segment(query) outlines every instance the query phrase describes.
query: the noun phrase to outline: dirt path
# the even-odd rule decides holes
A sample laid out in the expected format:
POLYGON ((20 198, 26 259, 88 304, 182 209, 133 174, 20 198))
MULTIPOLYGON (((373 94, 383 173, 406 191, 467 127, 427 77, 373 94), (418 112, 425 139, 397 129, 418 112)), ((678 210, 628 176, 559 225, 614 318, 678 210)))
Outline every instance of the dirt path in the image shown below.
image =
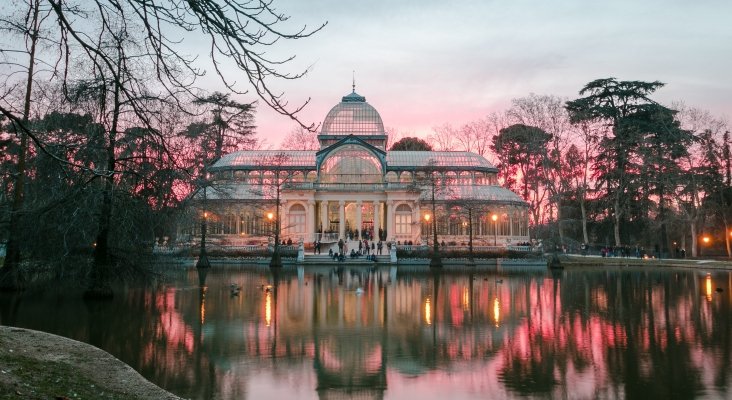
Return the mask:
POLYGON ((104 351, 90 345, 56 335, 25 329, 4 326, 0 326, 0 399, 153 399, 158 400, 179 398, 151 383, 130 367, 104 351))

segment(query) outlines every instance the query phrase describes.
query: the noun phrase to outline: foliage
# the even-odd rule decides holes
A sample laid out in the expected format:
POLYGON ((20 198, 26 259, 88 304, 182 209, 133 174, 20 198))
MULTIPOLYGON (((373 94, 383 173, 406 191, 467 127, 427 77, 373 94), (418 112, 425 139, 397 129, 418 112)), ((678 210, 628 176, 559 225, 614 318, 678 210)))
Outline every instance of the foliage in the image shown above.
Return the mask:
POLYGON ((431 145, 424 140, 416 137, 405 137, 394 143, 391 147, 389 151, 432 151, 431 145))

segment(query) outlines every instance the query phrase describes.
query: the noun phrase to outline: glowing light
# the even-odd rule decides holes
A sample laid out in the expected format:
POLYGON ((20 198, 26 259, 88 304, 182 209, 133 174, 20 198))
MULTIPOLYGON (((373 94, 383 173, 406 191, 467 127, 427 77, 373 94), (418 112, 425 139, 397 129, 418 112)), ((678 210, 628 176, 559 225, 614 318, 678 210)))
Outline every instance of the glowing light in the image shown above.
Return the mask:
POLYGON ((432 323, 431 308, 431 301, 429 297, 425 299, 425 303, 424 308, 425 314, 424 319, 425 317, 425 322, 427 325, 431 325, 432 323))
POLYGON ((207 290, 207 286, 205 286, 201 288, 201 294, 200 315, 200 322, 202 326, 205 322, 205 305, 206 299, 205 295, 207 290))
POLYGON ((430 220, 431 216, 430 214, 425 214, 424 216, 424 220, 427 222, 431 221, 430 220))
POLYGON ((704 236, 702 239, 702 241, 706 244, 708 244, 710 241, 710 237, 708 236, 704 236))
POLYGON ((494 214, 491 217, 492 221, 495 222, 497 221, 498 217, 498 215, 494 214))
POLYGON ((271 324, 272 314, 272 303, 271 292, 266 290, 265 295, 265 323, 268 328, 271 324))
POLYGON ((466 286, 463 290, 462 300, 463 306, 465 310, 468 310, 470 305, 470 293, 468 288, 466 286))
POLYGON ((713 294, 712 286, 713 288, 711 274, 707 274, 705 281, 706 297, 707 300, 711 302, 712 300, 712 292, 713 294))
POLYGON ((204 218, 208 218, 208 212, 204 212, 204 218))
POLYGON ((494 299, 493 306, 493 316, 496 328, 497 327, 499 327, 500 323, 500 304, 499 300, 496 296, 494 299))
POLYGON ((274 214, 271 212, 270 211, 267 215, 267 217, 270 221, 271 220, 274 218, 274 214))

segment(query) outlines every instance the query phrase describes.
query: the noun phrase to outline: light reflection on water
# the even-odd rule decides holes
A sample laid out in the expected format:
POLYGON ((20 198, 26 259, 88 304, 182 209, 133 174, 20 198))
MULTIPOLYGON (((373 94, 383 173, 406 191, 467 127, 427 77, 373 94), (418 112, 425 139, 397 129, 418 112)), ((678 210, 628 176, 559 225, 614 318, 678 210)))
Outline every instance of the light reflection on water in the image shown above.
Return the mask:
POLYGON ((732 398, 732 273, 666 269, 570 270, 555 274, 540 271, 497 274, 489 271, 399 272, 395 269, 315 268, 301 274, 287 268, 274 275, 262 267, 214 268, 201 278, 195 269, 167 269, 171 281, 151 287, 123 289, 112 302, 83 302, 78 295, 60 291, 26 292, 19 296, 0 295, 0 323, 49 331, 99 346, 126 362, 152 381, 181 396, 194 399, 315 398, 461 399, 466 398, 732 398))

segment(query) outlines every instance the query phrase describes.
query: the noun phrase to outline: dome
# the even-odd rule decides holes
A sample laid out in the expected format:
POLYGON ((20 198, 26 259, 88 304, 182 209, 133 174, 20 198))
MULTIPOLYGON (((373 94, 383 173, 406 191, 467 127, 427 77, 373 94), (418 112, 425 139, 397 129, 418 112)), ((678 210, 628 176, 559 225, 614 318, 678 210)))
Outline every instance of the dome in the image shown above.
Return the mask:
POLYGON ((367 103, 365 97, 361 96, 354 91, 354 92, 343 97, 341 102, 332 108, 325 118, 320 134, 325 135, 385 135, 383 123, 379 114, 371 105, 367 103))

